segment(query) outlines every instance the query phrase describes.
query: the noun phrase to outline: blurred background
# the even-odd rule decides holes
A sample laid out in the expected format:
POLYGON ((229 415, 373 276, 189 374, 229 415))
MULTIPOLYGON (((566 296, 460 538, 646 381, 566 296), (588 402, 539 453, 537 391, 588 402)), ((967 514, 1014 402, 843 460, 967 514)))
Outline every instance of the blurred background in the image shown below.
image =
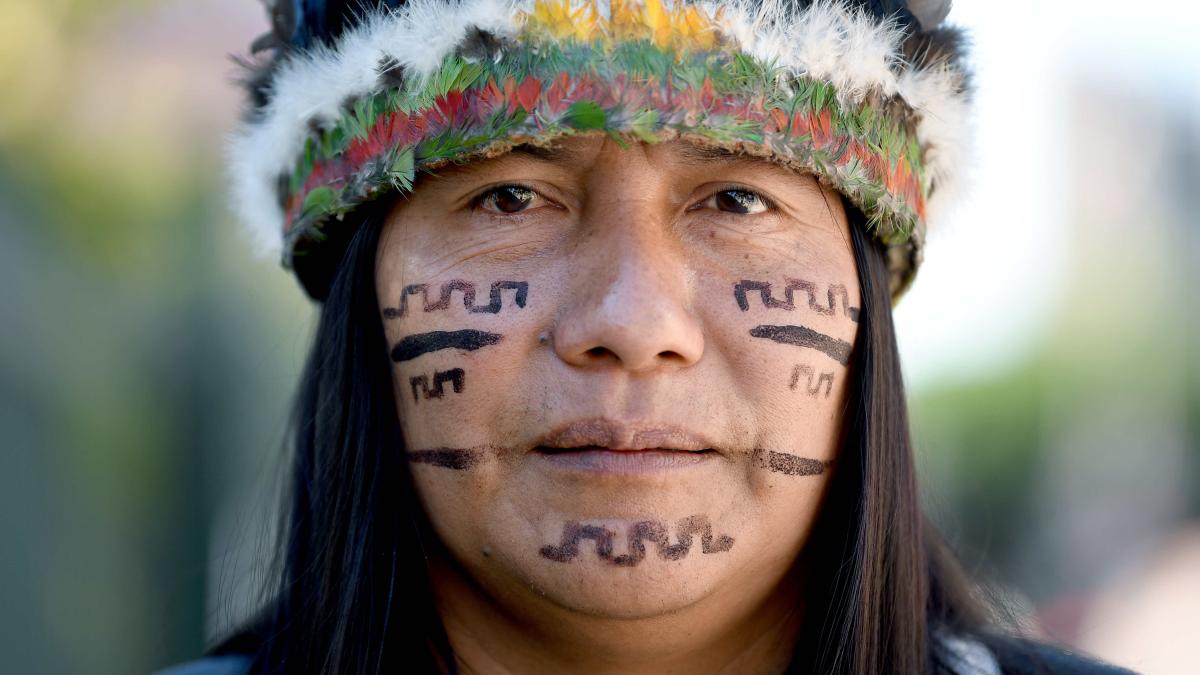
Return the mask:
MULTIPOLYGON (((254 260, 222 201, 221 145, 241 106, 232 61, 268 23, 255 0, 0 0, 0 439, 0 653, 11 673, 140 673, 193 657, 255 604, 278 480, 287 405, 313 326, 314 311, 290 277, 269 261, 254 260)), ((1200 190, 1200 11, 1191 2, 1085 0, 959 0, 950 19, 973 30, 976 56, 978 169, 971 199, 929 243, 926 267, 897 312, 927 504, 969 563, 1034 630, 1114 662, 1154 674, 1200 672, 1193 645, 1200 632, 1200 347, 1200 221, 1194 201, 1200 190)))

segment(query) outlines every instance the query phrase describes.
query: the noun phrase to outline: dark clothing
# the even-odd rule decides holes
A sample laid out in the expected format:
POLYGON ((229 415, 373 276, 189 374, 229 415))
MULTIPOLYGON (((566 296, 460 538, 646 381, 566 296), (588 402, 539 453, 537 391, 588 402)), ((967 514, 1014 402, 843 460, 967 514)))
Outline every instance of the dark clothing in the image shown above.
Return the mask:
POLYGON ((1074 653, 1062 647, 1028 640, 1009 638, 1002 638, 989 645, 1003 675, 1131 675, 1133 671, 1099 662, 1087 657, 1074 653))
POLYGON ((174 666, 157 672, 152 675, 248 675, 251 660, 249 656, 239 655, 226 655, 205 658, 174 666))
MULTIPOLYGON (((1098 662, 1051 645, 1013 638, 989 638, 986 644, 973 640, 957 640, 947 643, 954 675, 1130 675, 1131 671, 1098 662)), ((153 675, 249 675, 250 657, 236 654, 211 657, 183 664, 158 672, 153 675)))

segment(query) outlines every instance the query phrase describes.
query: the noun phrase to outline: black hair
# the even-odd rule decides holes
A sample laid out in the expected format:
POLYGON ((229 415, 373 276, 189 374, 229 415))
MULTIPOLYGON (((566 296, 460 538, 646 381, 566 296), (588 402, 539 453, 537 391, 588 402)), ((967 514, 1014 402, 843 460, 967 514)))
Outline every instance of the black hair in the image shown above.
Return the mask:
POLYGON ((355 229, 333 277, 299 386, 291 427, 293 454, 287 507, 281 516, 277 587, 270 602, 254 622, 254 673, 307 673, 454 672, 453 656, 431 598, 424 547, 433 541, 413 490, 392 392, 391 370, 375 290, 375 255, 387 200, 368 206, 361 225, 355 229))

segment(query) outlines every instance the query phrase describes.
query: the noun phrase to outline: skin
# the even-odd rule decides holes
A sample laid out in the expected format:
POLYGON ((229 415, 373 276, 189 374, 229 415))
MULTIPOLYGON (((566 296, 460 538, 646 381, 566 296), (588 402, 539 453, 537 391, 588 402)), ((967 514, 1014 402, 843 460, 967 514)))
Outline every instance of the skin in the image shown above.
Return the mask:
POLYGON ((815 281, 821 305, 829 283, 845 285, 852 306, 860 306, 854 261, 841 199, 812 178, 759 159, 706 151, 683 141, 623 146, 604 136, 565 139, 549 151, 519 150, 428 175, 389 215, 378 251, 376 284, 382 310, 397 306, 405 285, 425 283, 434 302, 443 283, 456 279, 476 284, 476 305, 486 304, 492 281, 527 281, 527 303, 518 308, 507 290, 498 313, 468 313, 457 292, 446 310, 424 312, 419 295, 410 297, 406 315, 383 321, 389 346, 414 333, 474 329, 503 335, 500 342, 471 351, 445 349, 393 364, 397 408, 408 449, 474 448, 466 470, 413 462, 414 482, 442 548, 431 552, 435 597, 464 672, 683 673, 780 672, 798 633, 804 574, 797 562, 832 472, 795 476, 768 469, 763 458, 772 450, 823 462, 837 460, 847 367, 817 351, 749 336, 759 324, 798 324, 853 344, 858 325, 839 311, 828 316, 809 309, 805 292, 797 291, 795 310, 769 309, 751 292, 749 311, 739 310, 732 287, 743 279, 772 282, 774 298, 782 298, 785 277, 815 281), (714 537, 732 537, 728 550, 703 553, 698 536, 685 556, 665 560, 650 541, 640 563, 624 567, 597 556, 594 540, 581 540, 577 556, 564 562, 546 557, 542 548, 562 544, 566 523, 598 526, 613 531, 613 556, 629 552, 628 531, 640 520, 662 523, 672 544, 678 542, 678 521, 698 514, 709 519, 714 537), (558 462, 535 447, 549 441, 563 446, 676 447, 674 451, 632 454, 623 469, 558 462), (463 368, 463 391, 414 400, 409 378, 463 368), (834 374, 829 398, 788 386, 797 364, 834 374), (554 430, 581 419, 583 433, 552 438, 554 430))

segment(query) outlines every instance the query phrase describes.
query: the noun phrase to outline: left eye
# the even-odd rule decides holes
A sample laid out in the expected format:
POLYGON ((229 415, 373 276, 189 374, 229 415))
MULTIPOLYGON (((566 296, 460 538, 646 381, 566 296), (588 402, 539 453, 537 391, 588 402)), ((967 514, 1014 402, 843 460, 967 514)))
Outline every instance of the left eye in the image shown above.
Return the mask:
POLYGON ((747 190, 729 189, 715 193, 703 202, 702 206, 721 211, 739 214, 756 214, 768 210, 771 206, 770 202, 759 194, 747 190))
POLYGON ((518 185, 505 185, 488 191, 478 197, 475 201, 475 207, 501 214, 516 214, 529 209, 544 200, 534 191, 526 187, 518 185))

